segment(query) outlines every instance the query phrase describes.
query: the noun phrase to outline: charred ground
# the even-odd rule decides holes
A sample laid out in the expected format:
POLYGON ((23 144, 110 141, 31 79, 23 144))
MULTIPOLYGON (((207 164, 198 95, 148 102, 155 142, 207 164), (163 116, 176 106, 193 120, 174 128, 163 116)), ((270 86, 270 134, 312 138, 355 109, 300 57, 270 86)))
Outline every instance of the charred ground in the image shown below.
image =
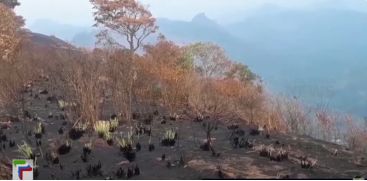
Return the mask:
MULTIPOLYGON (((158 111, 143 113, 135 113, 133 123, 120 125, 112 134, 117 137, 121 132, 126 133, 133 130, 134 136, 130 149, 131 155, 127 155, 116 140, 110 145, 93 131, 86 131, 77 136, 71 132, 73 124, 67 117, 66 113, 59 107, 58 102, 62 97, 58 91, 47 90, 49 82, 46 78, 40 78, 24 91, 24 115, 1 118, 1 173, 2 178, 11 178, 11 159, 24 158, 18 151, 17 145, 22 145, 24 141, 31 146, 37 163, 36 179, 123 179, 127 178, 140 179, 188 179, 251 178, 271 179, 276 178, 292 178, 296 179, 311 178, 339 178, 348 179, 367 176, 367 164, 362 155, 358 155, 342 146, 313 139, 309 137, 296 136, 278 133, 267 132, 250 125, 242 125, 235 121, 213 123, 209 118, 203 120, 187 117, 170 118, 162 111, 158 111), (167 130, 171 130, 175 133, 172 144, 165 144, 163 140, 167 130), (208 140, 207 131, 211 125, 211 145, 210 149, 205 149, 205 144, 208 140), (36 139, 35 128, 41 123, 44 131, 36 139)), ((106 116, 113 115, 105 112, 106 116)))

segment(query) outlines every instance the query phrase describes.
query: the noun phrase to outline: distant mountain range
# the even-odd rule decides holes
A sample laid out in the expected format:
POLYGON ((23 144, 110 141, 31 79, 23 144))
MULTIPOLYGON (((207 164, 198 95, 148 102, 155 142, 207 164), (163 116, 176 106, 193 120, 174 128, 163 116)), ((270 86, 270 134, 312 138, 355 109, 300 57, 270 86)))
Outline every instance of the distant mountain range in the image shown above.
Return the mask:
POLYGON ((95 32, 96 32, 95 28, 87 26, 77 26, 59 23, 51 20, 43 19, 39 19, 29 26, 29 28, 31 31, 51 36, 55 36, 65 41, 77 46, 81 46, 90 47, 94 46, 95 42, 95 32))
MULTIPOLYGON (((234 60, 240 61, 250 66, 250 68, 262 77, 266 85, 273 91, 299 97, 310 103, 315 104, 327 103, 334 108, 338 110, 363 116, 367 116, 367 86, 364 82, 367 74, 367 0, 333 0, 324 2, 318 8, 303 10, 294 10, 283 8, 273 5, 264 6, 253 15, 239 22, 228 25, 220 25, 203 14, 199 14, 190 21, 180 21, 165 19, 158 19, 159 30, 168 38, 182 44, 200 41, 216 43, 224 47, 234 60)), ((90 47, 94 46, 96 30, 90 27, 78 27, 60 24, 43 20, 31 25, 30 30, 59 37, 75 45, 90 47)), ((154 37, 148 41, 153 42, 154 37)))

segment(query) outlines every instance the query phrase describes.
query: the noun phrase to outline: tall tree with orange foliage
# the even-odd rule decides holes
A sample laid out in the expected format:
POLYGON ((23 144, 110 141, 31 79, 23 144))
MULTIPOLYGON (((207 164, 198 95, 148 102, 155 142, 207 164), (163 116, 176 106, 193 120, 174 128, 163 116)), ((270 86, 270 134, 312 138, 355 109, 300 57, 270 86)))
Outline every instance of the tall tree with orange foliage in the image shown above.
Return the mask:
POLYGON ((145 39, 150 35, 156 32, 158 28, 155 24, 155 19, 149 11, 141 4, 136 0, 90 0, 96 10, 94 14, 96 25, 103 29, 97 36, 99 43, 116 50, 128 45, 126 54, 121 51, 115 51, 109 58, 110 72, 109 76, 111 80, 114 80, 110 86, 113 91, 114 96, 119 103, 115 106, 120 115, 130 122, 131 116, 134 92, 135 82, 138 76, 134 53, 142 46, 145 39), (122 55, 126 58, 120 57, 122 55))
POLYGON ((105 29, 101 31, 98 35, 99 40, 110 45, 121 47, 123 45, 122 40, 113 38, 118 35, 124 37, 128 45, 128 49, 133 52, 137 50, 142 46, 143 42, 150 34, 155 33, 158 28, 155 24, 156 19, 152 15, 146 8, 136 0, 91 0, 92 3, 97 11, 94 13, 96 24, 96 26, 100 26, 105 29))

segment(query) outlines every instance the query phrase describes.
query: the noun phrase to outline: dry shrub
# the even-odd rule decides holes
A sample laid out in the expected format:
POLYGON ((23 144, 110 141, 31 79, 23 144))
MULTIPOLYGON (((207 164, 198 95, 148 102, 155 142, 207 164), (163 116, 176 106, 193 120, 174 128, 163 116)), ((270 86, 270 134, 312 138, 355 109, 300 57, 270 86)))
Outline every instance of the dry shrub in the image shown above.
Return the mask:
POLYGON ((271 109, 266 112, 266 114, 273 114, 273 118, 279 121, 272 121, 272 123, 279 123, 280 127, 286 129, 279 129, 298 135, 307 135, 319 139, 347 146, 352 150, 361 153, 366 153, 367 149, 367 141, 366 143, 367 135, 366 130, 360 125, 360 121, 350 116, 330 111, 324 106, 313 108, 305 105, 300 101, 295 98, 291 99, 283 97, 273 97, 273 101, 269 102, 271 109))
POLYGON ((273 102, 271 97, 266 97, 265 105, 265 109, 263 112, 263 121, 265 121, 263 125, 266 125, 267 130, 270 131, 280 132, 284 133, 288 132, 288 126, 285 121, 284 122, 283 116, 278 105, 273 102))
POLYGON ((315 108, 304 104, 299 99, 295 98, 289 98, 282 96, 273 96, 269 98, 271 107, 276 116, 287 132, 300 135, 307 135, 325 140, 331 141, 335 141, 340 136, 338 135, 340 130, 337 127, 337 123, 341 121, 339 117, 334 113, 330 112, 326 107, 319 107, 315 108))
POLYGON ((259 124, 263 124, 262 115, 265 109, 264 98, 262 87, 257 81, 257 76, 250 71, 247 66, 230 60, 223 49, 215 44, 207 43, 199 43, 188 46, 186 49, 189 53, 193 67, 196 73, 192 84, 190 84, 190 91, 189 104, 197 116, 210 116, 214 119, 226 120, 239 119, 246 120, 246 123, 259 124))
POLYGON ((0 108, 6 113, 14 115, 19 114, 15 111, 24 103, 24 98, 22 92, 25 88, 40 76, 45 68, 46 70, 46 64, 41 62, 40 59, 34 59, 25 52, 22 47, 20 50, 11 62, 5 61, 1 61, 0 64, 0 108))
POLYGON ((13 10, 4 5, 5 4, 0 3, 0 60, 3 61, 12 61, 17 52, 18 49, 22 39, 22 31, 23 21, 21 17, 16 16, 16 15, 13 10))
POLYGON ((192 78, 192 71, 187 65, 187 60, 184 53, 184 50, 176 45, 172 42, 162 39, 154 46, 145 46, 146 52, 140 65, 141 69, 141 75, 145 75, 139 77, 139 85, 144 91, 139 94, 141 98, 150 100, 148 97, 152 97, 157 104, 166 108, 170 114, 176 114, 180 110, 186 106, 189 89, 189 84, 192 78), (145 92, 149 96, 143 96, 145 92))
POLYGON ((6 113, 16 114, 16 106, 15 102, 20 99, 20 92, 28 77, 27 75, 28 71, 28 64, 22 60, 16 58, 17 54, 18 54, 23 35, 22 30, 23 22, 21 18, 16 16, 14 12, 10 9, 1 3, 0 4, 0 110, 0 114, 8 114, 6 113))
POLYGON ((75 59, 71 61, 66 64, 65 73, 66 87, 66 101, 70 104, 76 106, 70 106, 68 107, 71 118, 75 121, 74 126, 80 123, 92 127, 94 123, 98 121, 101 114, 101 110, 100 105, 103 100, 104 80, 102 74, 103 66, 103 62, 99 60, 94 59, 92 55, 88 56, 81 56, 80 59, 75 59))
POLYGON ((234 98, 234 102, 235 100, 237 104, 238 105, 237 110, 241 116, 242 117, 249 123, 251 124, 255 124, 263 126, 268 124, 265 119, 264 114, 264 113, 268 111, 266 109, 265 98, 266 98, 260 85, 251 84, 245 83, 247 84, 243 84, 239 89, 238 96, 234 98))
POLYGON ((147 112, 147 110, 157 107, 164 108, 170 115, 181 114, 188 111, 189 107, 195 116, 209 116, 213 119, 218 120, 228 120, 236 118, 247 120, 255 124, 261 123, 266 125, 270 121, 261 121, 265 110, 264 98, 261 86, 257 85, 253 82, 254 78, 246 66, 239 66, 239 64, 234 64, 233 68, 223 52, 215 53, 222 56, 211 57, 208 61, 202 59, 208 56, 210 52, 223 51, 219 48, 210 49, 213 45, 199 50, 201 62, 206 63, 195 64, 195 54, 197 51, 190 52, 193 48, 180 47, 171 42, 161 38, 157 44, 151 45, 145 47, 145 54, 142 56, 133 55, 128 51, 112 51, 107 58, 107 65, 108 79, 110 83, 109 89, 112 91, 113 103, 117 112, 121 114, 125 119, 129 120, 133 107, 139 111, 147 112), (222 65, 225 65, 224 70, 220 70, 222 65), (202 71, 207 72, 202 75, 202 71))
POLYGON ((366 129, 363 128, 363 126, 359 125, 357 121, 358 120, 353 119, 352 117, 348 116, 345 121, 346 125, 345 124, 346 128, 345 141, 348 147, 356 152, 366 154, 367 152, 367 141, 366 143, 367 138, 367 134, 366 129))
POLYGON ((198 117, 204 117, 209 116, 211 119, 216 121, 235 117, 233 110, 233 106, 231 102, 230 98, 226 97, 223 91, 223 85, 218 81, 214 80, 210 81, 209 80, 204 82, 200 80, 196 85, 196 86, 192 88, 191 93, 189 99, 189 104, 191 108, 198 117))
POLYGON ((233 79, 224 79, 220 80, 214 79, 206 79, 206 81, 197 78, 195 86, 192 86, 190 90, 189 104, 191 108, 198 117, 210 116, 212 120, 227 121, 237 119, 245 120, 247 124, 265 125, 262 114, 265 112, 264 96, 260 87, 253 84, 243 82, 233 79))
POLYGON ((283 120, 287 130, 289 132, 297 134, 306 134, 310 132, 311 126, 310 128, 311 118, 310 120, 311 111, 309 108, 304 106, 300 101, 295 98, 290 98, 278 96, 273 98, 272 103, 273 109, 276 110, 278 116, 283 120))
POLYGON ((17 114, 16 110, 16 106, 15 102, 20 99, 20 92, 23 87, 23 83, 25 83, 25 79, 24 75, 23 75, 20 67, 16 64, 12 64, 4 62, 1 62, 0 69, 0 83, 1 87, 0 88, 0 109, 5 111, 3 113, 17 114))
POLYGON ((135 82, 137 78, 137 69, 135 61, 138 57, 132 54, 129 51, 117 50, 116 51, 106 52, 104 55, 107 61, 106 77, 108 81, 108 88, 111 92, 112 98, 112 103, 116 112, 121 116, 122 120, 131 121, 131 116, 134 99, 134 93, 135 89, 134 88, 135 82))
POLYGON ((330 141, 334 141, 337 137, 337 129, 336 124, 338 120, 337 114, 336 113, 332 113, 324 109, 320 109, 316 111, 315 115, 316 119, 316 123, 318 123, 318 128, 322 130, 320 130, 320 135, 323 140, 330 141))

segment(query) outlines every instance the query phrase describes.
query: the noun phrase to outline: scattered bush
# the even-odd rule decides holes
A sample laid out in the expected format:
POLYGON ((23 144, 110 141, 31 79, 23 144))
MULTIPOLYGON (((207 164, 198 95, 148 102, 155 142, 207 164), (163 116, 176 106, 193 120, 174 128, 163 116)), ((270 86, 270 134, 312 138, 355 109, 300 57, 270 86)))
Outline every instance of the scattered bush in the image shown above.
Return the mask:
POLYGON ((271 146, 260 145, 259 152, 259 154, 260 156, 269 158, 271 161, 275 161, 280 162, 288 159, 288 152, 282 148, 274 148, 274 147, 270 145, 271 146))
POLYGON ((308 169, 310 169, 315 167, 317 163, 317 160, 306 157, 302 157, 300 158, 301 168, 308 169))
POLYGON ((233 136, 231 140, 232 147, 235 148, 251 148, 253 147, 253 143, 243 137, 235 136, 233 136))

